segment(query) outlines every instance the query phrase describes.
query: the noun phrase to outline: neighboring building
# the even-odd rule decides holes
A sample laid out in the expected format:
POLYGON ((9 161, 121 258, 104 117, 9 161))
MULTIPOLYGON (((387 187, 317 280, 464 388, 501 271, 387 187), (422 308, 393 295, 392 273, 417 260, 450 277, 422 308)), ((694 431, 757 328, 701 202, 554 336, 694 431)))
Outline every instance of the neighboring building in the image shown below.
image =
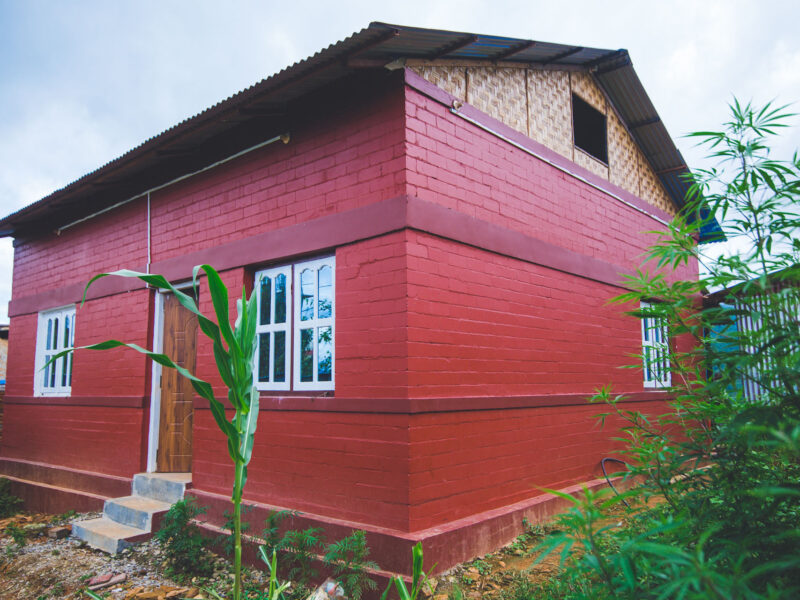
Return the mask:
MULTIPOLYGON (((600 460, 615 448, 613 423, 601 428, 586 397, 609 382, 639 410, 662 410, 665 393, 639 370, 619 369, 643 348, 640 324, 607 300, 622 292, 622 275, 634 271, 654 229, 664 228, 683 201, 686 167, 623 51, 610 51, 488 36, 375 24, 183 122, 59 191, 0 221, 2 234, 16 238, 6 421, 0 466, 34 507, 96 507, 107 497, 126 494, 137 471, 191 471, 193 493, 218 522, 230 496, 232 467, 207 405, 133 351, 81 352, 49 369, 37 369, 53 351, 114 338, 166 349, 224 391, 214 372, 212 348, 170 298, 128 279, 106 278, 93 285, 81 306, 83 287, 92 275, 125 267, 188 282, 193 264, 212 263, 233 290, 256 285, 261 293, 259 379, 262 412, 245 494, 254 531, 270 506, 295 509, 333 535, 351 526, 366 529, 373 554, 386 570, 408 569, 411 544, 423 539, 427 560, 444 568, 509 541, 521 531, 522 519, 544 515, 541 487, 562 488, 597 478, 600 460)), ((201 284, 201 309, 211 312, 208 294, 201 284)), ((693 264, 680 277, 697 275, 693 264)))
MULTIPOLYGON (((798 267, 794 266, 768 275, 764 291, 751 285, 759 282, 755 279, 746 285, 742 283, 708 294, 704 299, 704 309, 723 309, 722 314, 714 317, 723 317, 709 331, 707 350, 709 361, 713 363, 712 354, 724 354, 730 360, 735 353, 747 359, 747 368, 741 371, 736 386, 741 392, 743 398, 749 401, 769 400, 769 392, 763 384, 771 379, 768 374, 787 368, 786 357, 780 358, 781 353, 787 350, 786 341, 795 354, 800 350, 796 333, 800 319, 800 286, 797 275, 798 267)), ((776 377, 772 382, 773 392, 786 393, 785 382, 776 377)), ((716 370, 715 366, 708 375, 713 377, 716 370)))

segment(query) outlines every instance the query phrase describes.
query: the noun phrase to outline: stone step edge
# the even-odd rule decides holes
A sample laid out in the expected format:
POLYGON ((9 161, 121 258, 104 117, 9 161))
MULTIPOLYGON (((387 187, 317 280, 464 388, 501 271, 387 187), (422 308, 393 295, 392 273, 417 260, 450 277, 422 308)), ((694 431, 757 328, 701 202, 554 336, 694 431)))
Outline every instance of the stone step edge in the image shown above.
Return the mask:
POLYGON ((154 525, 160 524, 160 518, 170 509, 171 505, 167 502, 161 501, 137 494, 109 499, 104 504, 102 513, 103 517, 118 524, 133 527, 132 525, 117 520, 108 512, 107 508, 110 503, 124 511, 126 510, 137 513, 145 513, 145 519, 149 524, 149 533, 153 533, 154 525), (131 507, 120 501, 138 497, 162 504, 163 506, 151 511, 146 509, 131 507))
MULTIPOLYGON (((153 533, 141 529, 128 526, 121 524, 104 517, 99 518, 91 519, 73 523, 73 534, 77 538, 75 527, 82 528, 96 535, 107 539, 116 541, 117 545, 122 542, 126 545, 122 548, 150 539, 153 533), (123 526, 136 532, 122 537, 117 537, 111 536, 102 532, 98 532, 90 526, 82 525, 83 524, 100 522, 98 521, 104 521, 113 523, 118 526, 123 526)), ((95 547, 83 538, 79 538, 90 546, 95 547)), ((98 548, 101 550, 106 551, 104 548, 98 548)))

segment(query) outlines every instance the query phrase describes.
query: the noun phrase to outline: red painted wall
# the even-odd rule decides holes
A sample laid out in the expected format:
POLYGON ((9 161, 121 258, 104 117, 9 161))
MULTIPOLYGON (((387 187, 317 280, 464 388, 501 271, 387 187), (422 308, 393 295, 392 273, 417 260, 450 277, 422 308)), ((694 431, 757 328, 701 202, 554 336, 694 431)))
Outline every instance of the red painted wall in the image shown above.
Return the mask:
POLYGON ((14 256, 13 283, 13 298, 19 298, 61 287, 73 283, 86 283, 93 275, 123 268, 142 268, 146 263, 146 200, 137 200, 65 230, 59 235, 49 231, 37 238, 16 240, 14 256))
MULTIPOLYGON (((294 410, 271 406, 263 411, 247 487, 247 499, 402 531, 417 531, 535 496, 535 485, 557 487, 595 476, 599 460, 613 448, 612 431, 595 428, 595 406, 495 408, 506 399, 534 395, 587 394, 607 382, 624 391, 642 391, 641 373, 619 369, 640 346, 639 323, 605 302, 621 289, 410 228, 335 247, 320 247, 319 255, 336 253, 336 399, 375 401, 376 410, 294 410), (387 402, 428 401, 486 398, 483 410, 450 409, 438 412, 385 412, 387 402)), ((151 195, 152 259, 157 263, 240 239, 406 194, 610 264, 633 269, 657 222, 464 121, 415 90, 397 85, 368 90, 358 102, 332 96, 304 116, 287 146, 277 143, 151 195)), ((16 404, 7 406, 3 455, 129 476, 145 464, 147 402, 140 408, 16 404), (41 422, 41 433, 26 435, 41 422)), ((137 201, 54 236, 23 241, 15 256, 14 297, 24 297, 83 281, 99 271, 145 264, 145 201, 137 201)), ((89 301, 77 314, 77 344, 113 337, 148 345, 152 337, 152 292, 140 290, 89 301)), ((72 397, 147 397, 149 365, 133 352, 77 355, 72 397)), ((227 495, 231 486, 230 459, 208 409, 195 412, 193 483, 197 490, 227 495)), ((36 314, 12 317, 8 395, 31 396, 36 314)), ((214 383, 216 393, 224 398, 209 342, 198 341, 198 374, 214 383)), ((222 273, 224 281, 235 290, 250 284, 261 264, 245 264, 222 273)), ((207 290, 202 288, 200 309, 211 312, 207 290)), ((657 402, 636 407, 658 410, 657 402)))
MULTIPOLYGON (((261 411, 252 462, 249 467, 245 499, 356 522, 406 531, 408 526, 409 469, 408 416, 354 413, 283 411, 261 411)), ((195 415, 195 446, 193 472, 194 489, 229 495, 232 488, 232 469, 224 441, 208 410, 196 410, 195 415)))
POLYGON ((4 407, 4 425, 2 443, 2 455, 6 458, 16 458, 119 476, 129 476, 141 470, 140 458, 142 421, 143 415, 142 409, 126 408, 111 408, 107 406, 64 406, 40 404, 26 405, 8 403, 4 407))
MULTIPOLYGON (((655 241, 655 236, 644 232, 664 228, 655 221, 605 194, 451 113, 448 108, 407 86, 405 103, 408 146, 407 177, 407 193, 492 223, 520 232, 585 255, 630 268, 640 265, 642 250, 655 241)), ((543 153, 553 153, 542 146, 543 153)), ((582 169, 575 164, 575 172, 582 169)))
MULTIPOLYGON (((596 416, 605 410, 603 406, 585 405, 499 410, 471 411, 422 414, 412 417, 410 432, 410 531, 417 531, 515 503, 539 494, 542 487, 555 489, 602 476, 599 463, 621 444, 609 441, 620 421, 610 417, 602 428, 596 416)), ((662 412, 664 407, 662 402, 635 403, 635 409, 647 412, 662 412)))
POLYGON ((408 397, 408 326, 407 243, 408 232, 399 232, 339 248, 336 252, 336 395, 348 398, 397 398, 408 397))
MULTIPOLYGON (((157 262, 261 232, 274 229, 399 195, 403 190, 404 143, 403 98, 398 85, 367 89, 360 103, 327 97, 325 105, 307 113, 298 127, 292 129, 292 143, 270 146, 151 195, 152 261, 157 262)), ((85 282, 96 273, 124 268, 142 269, 146 262, 146 199, 141 199, 70 228, 58 236, 49 233, 34 239, 21 240, 15 249, 14 298, 22 298, 85 282)), ((104 460, 95 460, 92 444, 81 436, 59 435, 58 421, 49 422, 48 434, 34 438, 36 460, 129 476, 143 468, 146 451, 146 427, 142 427, 142 408, 133 419, 129 410, 107 406, 91 408, 93 426, 113 432, 120 421, 133 422, 122 443, 107 445, 104 460)), ((85 345, 112 337, 150 347, 152 339, 152 310, 150 292, 139 290, 92 300, 77 309, 76 345, 85 345)), ((121 349, 102 353, 78 352, 75 358, 72 398, 87 396, 103 398, 149 396, 149 367, 144 358, 132 351, 121 349)), ((340 308, 342 336, 365 336, 363 329, 385 321, 387 313, 399 311, 402 292, 394 283, 397 273, 386 283, 352 270, 357 267, 345 250, 340 260, 342 277, 358 279, 348 296, 355 302, 357 285, 374 299, 375 318, 355 322, 345 303, 340 308), (385 295, 386 308, 379 309, 376 293, 385 295)), ((12 317, 7 395, 28 397, 32 395, 37 314, 22 314, 12 317)), ((33 427, 33 415, 63 414, 67 407, 55 408, 44 402, 6 411, 5 429, 23 431, 33 427)), ((366 269, 380 270, 381 245, 387 247, 395 272, 401 274, 402 246, 391 239, 364 250, 376 264, 366 269)), ((215 373, 211 346, 201 338, 198 347, 198 373, 214 382, 221 398, 225 396, 215 373)), ((224 279, 235 291, 250 283, 257 266, 223 272, 224 279)), ((397 380, 383 380, 377 372, 371 385, 365 378, 351 377, 353 388, 367 386, 361 394, 376 393, 379 386, 396 386, 397 380)), ((337 357, 343 389, 348 386, 348 373, 358 369, 359 364, 348 365, 347 351, 337 357)), ((3 455, 22 457, 13 436, 3 440, 3 455)), ((387 353, 398 333, 375 347, 387 353)), ((63 420, 64 431, 83 431, 70 420, 63 420)), ((206 290, 200 308, 212 313, 206 290)), ((397 364, 383 369, 404 372, 397 364)))
MULTIPOLYGON (((76 309, 75 342, 77 346, 84 346, 104 341, 110 338, 149 347, 152 343, 152 327, 150 323, 152 291, 137 290, 130 292, 88 301, 76 309)), ((90 351, 76 352, 74 356, 72 396, 97 396, 101 397, 128 396, 144 397, 150 394, 149 362, 143 355, 128 349, 120 348, 101 352, 90 351)))
POLYGON ((337 102, 329 97, 328 105, 309 110, 291 133, 291 141, 287 146, 279 142, 253 152, 222 167, 196 176, 158 192, 152 196, 153 261, 159 261, 221 244, 229 241, 307 221, 331 213, 340 212, 404 193, 404 158, 403 98, 396 86, 371 91, 359 102, 337 102))
POLYGON ((630 362, 629 355, 640 351, 641 339, 636 320, 623 315, 619 305, 607 305, 608 300, 621 291, 617 288, 414 231, 408 245, 410 394, 415 397, 478 396, 493 397, 546 394, 587 393, 604 384, 614 383, 622 391, 639 391, 643 390, 641 373, 618 368, 630 362))

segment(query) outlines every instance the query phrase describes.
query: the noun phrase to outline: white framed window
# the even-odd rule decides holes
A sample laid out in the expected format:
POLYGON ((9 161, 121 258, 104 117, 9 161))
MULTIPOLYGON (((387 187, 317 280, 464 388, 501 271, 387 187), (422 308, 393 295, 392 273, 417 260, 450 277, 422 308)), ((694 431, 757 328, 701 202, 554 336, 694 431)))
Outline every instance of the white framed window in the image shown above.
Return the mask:
POLYGON ((75 310, 75 305, 39 313, 38 318, 34 382, 34 395, 39 396, 67 396, 71 394, 72 369, 73 357, 72 353, 62 357, 49 365, 46 364, 53 356, 65 350, 74 348, 75 310))
POLYGON ((290 390, 290 363, 291 283, 291 266, 262 270, 255 276, 258 296, 258 346, 256 372, 257 388, 263 390, 290 390))
POLYGON ((256 385, 259 390, 333 390, 335 383, 335 336, 335 256, 323 258, 264 270, 256 274, 259 322, 257 326, 258 338, 257 364, 255 369, 256 385))
POLYGON ((640 306, 643 312, 641 320, 642 326, 642 346, 643 376, 644 388, 659 388, 671 386, 669 334, 666 318, 648 313, 648 309, 652 309, 654 305, 648 302, 642 302, 640 306))

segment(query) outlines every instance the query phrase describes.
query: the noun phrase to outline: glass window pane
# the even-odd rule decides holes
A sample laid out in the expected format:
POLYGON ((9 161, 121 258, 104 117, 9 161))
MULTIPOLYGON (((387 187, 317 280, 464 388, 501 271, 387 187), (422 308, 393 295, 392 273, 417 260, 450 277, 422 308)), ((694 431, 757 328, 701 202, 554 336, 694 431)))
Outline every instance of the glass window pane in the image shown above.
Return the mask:
POLYGON ((275 323, 286 323, 286 304, 287 300, 286 285, 286 277, 284 274, 280 274, 275 277, 275 323))
POLYGON ((68 354, 68 370, 69 368, 68 375, 68 381, 67 385, 71 386, 72 375, 73 357, 73 353, 68 354))
MULTIPOLYGON (((43 387, 47 388, 48 387, 49 387, 50 376, 50 372, 51 366, 50 365, 46 365, 44 369, 44 383, 43 387)), ((45 362, 46 364, 50 357, 47 355, 45 355, 45 362)))
MULTIPOLYGON (((54 387, 56 382, 56 367, 57 361, 54 361, 51 365, 50 372, 50 376, 49 387, 54 387)), ((51 357, 48 357, 48 361, 49 359, 51 357)))
POLYGON ((58 349, 58 327, 59 329, 58 317, 53 320, 53 332, 52 345, 52 349, 58 349))
POLYGON ((320 268, 318 272, 318 300, 319 304, 318 311, 318 318, 329 318, 332 314, 333 299, 332 292, 332 271, 331 267, 326 265, 320 268))
POLYGON ((274 335, 274 362, 273 381, 278 382, 284 382, 286 369, 285 364, 286 334, 284 331, 276 331, 274 335))
POLYGON ((314 319, 314 272, 309 269, 301 271, 300 280, 301 293, 300 312, 300 317, 302 321, 314 319))
POLYGON ((314 329, 302 329, 301 334, 300 363, 300 380, 303 382, 309 382, 313 381, 313 345, 314 329))
POLYGON ((61 358, 61 386, 67 386, 68 370, 68 365, 69 355, 68 355, 61 358))
POLYGON ((46 350, 51 350, 52 330, 52 319, 48 319, 47 327, 46 350))
POLYGON ((64 343, 63 347, 66 348, 70 347, 70 317, 66 316, 64 320, 64 343))
POLYGON ((270 333, 261 333, 259 336, 258 361, 258 382, 269 382, 269 364, 270 342, 270 333))
POLYGON ((318 381, 332 381, 332 327, 322 327, 318 329, 318 381))
POLYGON ((260 324, 265 325, 270 324, 271 308, 271 278, 262 275, 260 285, 260 324))

